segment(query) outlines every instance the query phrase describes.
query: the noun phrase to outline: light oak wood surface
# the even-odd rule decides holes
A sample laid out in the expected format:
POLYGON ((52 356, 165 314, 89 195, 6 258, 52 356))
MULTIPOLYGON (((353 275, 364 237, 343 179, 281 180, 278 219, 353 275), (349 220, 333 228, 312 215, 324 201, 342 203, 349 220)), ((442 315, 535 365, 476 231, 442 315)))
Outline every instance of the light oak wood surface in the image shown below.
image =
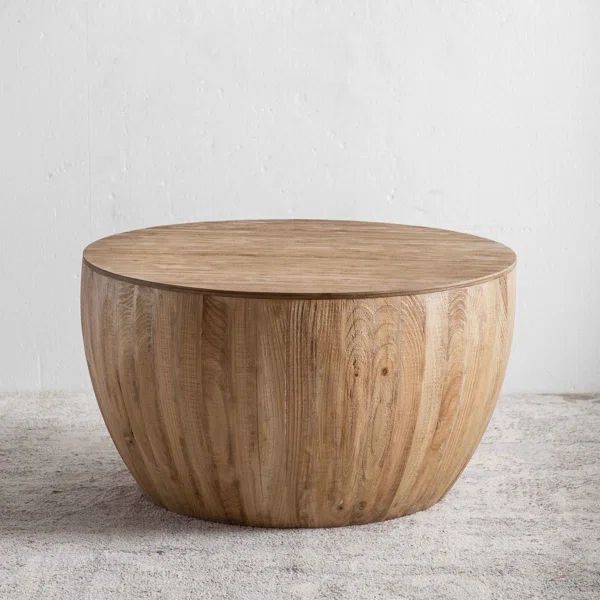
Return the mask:
MULTIPOLYGON (((171 248, 177 247, 173 232, 181 232, 184 260, 173 251, 178 278, 170 278, 166 258, 157 269, 142 256, 160 254, 143 231, 98 242, 87 248, 82 271, 82 323, 87 361, 101 412, 116 446, 139 485, 156 502, 173 511, 210 520, 270 527, 318 527, 365 523, 404 515, 429 507, 443 497, 464 468, 485 431, 501 386, 510 348, 514 311, 514 254, 505 247, 489 241, 443 232, 440 239, 462 239, 460 251, 453 243, 438 249, 435 230, 376 226, 372 229, 395 232, 397 242, 452 266, 452 273, 425 264, 415 253, 397 249, 395 255, 415 256, 409 271, 423 288, 436 287, 434 292, 407 294, 409 278, 392 260, 388 262, 397 279, 388 286, 403 293, 381 296, 386 289, 382 267, 362 285, 358 269, 346 277, 341 257, 334 272, 317 284, 302 279, 316 268, 311 264, 290 274, 278 270, 251 290, 232 279, 238 263, 210 281, 211 293, 203 293, 205 268, 193 269, 193 232, 212 230, 213 224, 168 228, 171 248), (373 297, 349 297, 350 289, 368 291, 373 297), (475 284, 457 286, 453 283, 470 280, 477 273, 475 284), (415 269, 419 260, 425 267, 420 276, 415 269), (212 288, 216 285, 227 288, 219 295, 212 288), (285 295, 289 281, 294 293, 285 295), (316 297, 302 297, 312 289, 316 297)), ((380 253, 371 235, 371 224, 342 223, 335 253, 353 255, 380 253), (365 239, 357 232, 366 226, 365 239)), ((335 230, 335 222, 299 222, 300 231, 335 230)), ((297 225, 281 223, 281 254, 291 256, 284 239, 297 225)), ((237 233, 247 226, 256 234, 258 223, 223 226, 237 233)), ((202 237, 199 261, 209 254, 209 245, 202 237)), ((267 222, 266 230, 275 237, 276 222, 267 222)), ((300 256, 302 244, 291 239, 291 245, 300 256)), ((392 248, 391 233, 382 247, 392 248)), ((251 243, 253 256, 261 247, 251 243)), ((327 260, 325 238, 321 254, 327 260)), ((219 264, 217 254, 209 262, 219 264)), ((237 250, 243 255, 245 242, 237 250)))
POLYGON ((512 250, 494 241, 466 234, 436 229, 381 223, 342 221, 285 220, 281 221, 241 221, 194 223, 151 228, 115 235, 93 243, 84 250, 84 260, 97 271, 128 281, 174 289, 188 289, 217 294, 278 297, 370 297, 415 294, 465 286, 491 279, 514 268, 515 256, 512 250))

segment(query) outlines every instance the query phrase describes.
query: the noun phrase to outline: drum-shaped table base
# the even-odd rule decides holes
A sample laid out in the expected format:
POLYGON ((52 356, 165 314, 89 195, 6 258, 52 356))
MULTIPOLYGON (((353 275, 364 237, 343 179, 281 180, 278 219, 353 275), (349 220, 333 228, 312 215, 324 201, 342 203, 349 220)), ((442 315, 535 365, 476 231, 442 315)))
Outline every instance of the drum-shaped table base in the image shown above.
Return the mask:
POLYGON ((359 298, 271 298, 210 294, 133 283, 93 269, 84 261, 82 284, 82 322, 87 360, 102 415, 123 460, 143 490, 156 502, 171 510, 209 520, 269 527, 314 527, 347 525, 383 520, 425 509, 441 499, 458 477, 480 441, 492 413, 503 378, 510 346, 514 306, 514 273, 511 269, 482 283, 422 294, 359 298))

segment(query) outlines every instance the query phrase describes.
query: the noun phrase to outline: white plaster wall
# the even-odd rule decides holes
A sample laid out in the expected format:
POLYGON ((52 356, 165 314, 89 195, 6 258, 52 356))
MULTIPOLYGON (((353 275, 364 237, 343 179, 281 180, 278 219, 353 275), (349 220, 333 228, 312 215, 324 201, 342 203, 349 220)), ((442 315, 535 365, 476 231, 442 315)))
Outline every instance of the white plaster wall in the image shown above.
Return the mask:
POLYGON ((506 391, 589 391, 600 389, 600 1, 382 1, 306 2, 297 0, 209 2, 175 0, 1 1, 0 9, 0 390, 76 389, 89 387, 79 330, 79 274, 81 249, 93 239, 122 230, 169 222, 223 218, 307 217, 382 220, 453 228, 495 238, 513 247, 519 254, 518 319, 506 391))

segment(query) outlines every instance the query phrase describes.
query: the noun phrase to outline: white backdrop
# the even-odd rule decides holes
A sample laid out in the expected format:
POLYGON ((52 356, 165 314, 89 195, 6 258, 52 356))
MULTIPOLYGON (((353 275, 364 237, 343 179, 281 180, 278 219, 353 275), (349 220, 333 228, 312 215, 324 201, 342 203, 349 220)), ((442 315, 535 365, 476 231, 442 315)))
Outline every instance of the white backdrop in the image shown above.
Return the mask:
POLYGON ((81 250, 89 241, 112 232, 168 222, 225 218, 310 217, 390 221, 452 228, 495 238, 513 247, 519 255, 517 328, 505 391, 593 391, 600 386, 600 1, 380 1, 306 2, 295 0, 214 2, 150 0, 0 2, 0 390, 77 389, 89 387, 79 330, 79 274, 81 250))

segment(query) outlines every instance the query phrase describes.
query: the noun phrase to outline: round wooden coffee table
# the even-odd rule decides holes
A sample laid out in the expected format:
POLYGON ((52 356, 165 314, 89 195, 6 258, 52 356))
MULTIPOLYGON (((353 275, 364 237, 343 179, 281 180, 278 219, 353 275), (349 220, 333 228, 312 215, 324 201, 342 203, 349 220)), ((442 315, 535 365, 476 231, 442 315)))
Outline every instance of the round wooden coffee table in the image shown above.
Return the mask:
POLYGON ((347 525, 383 520, 425 509, 442 498, 465 467, 487 426, 501 386, 509 352, 513 325, 515 254, 505 246, 483 238, 442 230, 379 223, 291 220, 196 223, 152 228, 120 234, 94 242, 83 251, 82 319, 86 356, 99 407, 119 453, 141 487, 153 500, 171 510, 209 520, 272 527, 314 527, 347 525))

